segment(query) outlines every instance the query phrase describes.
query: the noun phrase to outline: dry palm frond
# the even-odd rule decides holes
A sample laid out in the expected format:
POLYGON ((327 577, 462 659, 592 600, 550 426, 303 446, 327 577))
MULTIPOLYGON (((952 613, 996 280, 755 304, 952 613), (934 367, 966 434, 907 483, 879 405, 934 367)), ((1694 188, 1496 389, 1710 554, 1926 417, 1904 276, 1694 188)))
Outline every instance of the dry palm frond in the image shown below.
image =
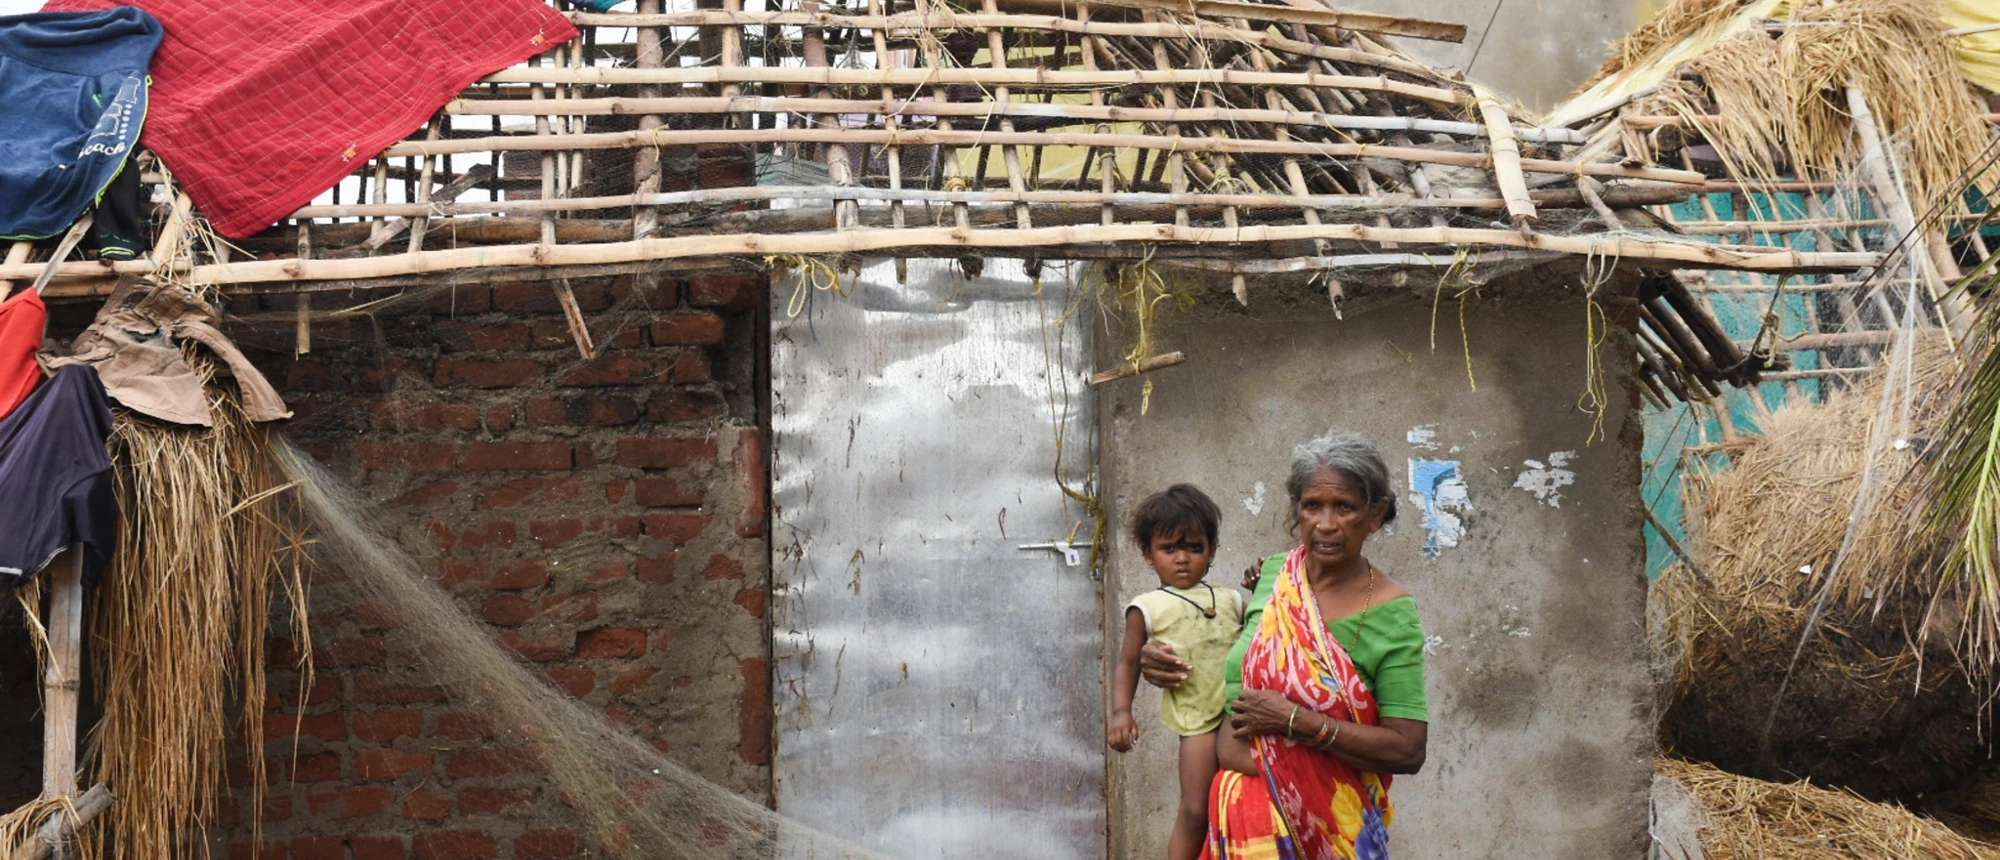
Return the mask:
POLYGON ((1578 89, 1586 89, 1604 78, 1627 69, 1643 66, 1655 61, 1662 52, 1688 38, 1710 28, 1719 26, 1734 16, 1741 8, 1741 0, 1676 0, 1653 16, 1650 20, 1621 39, 1612 47, 1612 55, 1590 80, 1578 89))
MULTIPOLYGON (((210 386, 213 429, 170 427, 128 414, 117 415, 111 442, 121 514, 119 545, 88 626, 103 715, 95 742, 97 779, 116 787, 123 799, 92 824, 101 836, 108 829, 121 857, 149 860, 191 856, 216 816, 215 799, 224 793, 224 767, 234 704, 241 705, 240 735, 249 753, 252 789, 260 792, 265 782, 263 770, 266 635, 274 588, 283 589, 291 599, 297 633, 304 639, 303 592, 296 511, 272 458, 267 430, 245 419, 232 391, 210 386)), ((206 357, 189 355, 198 368, 213 368, 206 357)))
POLYGON ((1695 798, 1708 819, 1701 831, 1702 848, 1710 860, 1825 860, 1829 858, 1939 860, 2000 860, 2000 849, 1962 837, 1940 823, 1894 805, 1871 802, 1849 792, 1825 789, 1803 781, 1784 785, 1736 775, 1700 764, 1664 757, 1655 761, 1657 772, 1678 782, 1695 798))
POLYGON ((1940 451, 1924 474, 1924 504, 1917 510, 1928 542, 1948 548, 1939 577, 1938 602, 1955 608, 1962 618, 1958 644, 1970 659, 1989 665, 2000 663, 2000 313, 1996 313, 1989 298, 1967 351, 1981 358, 1969 364, 1953 390, 1954 404, 1937 445, 1940 451))
MULTIPOLYGON (((1778 43, 1782 85, 1789 89, 1794 111, 1785 134, 1795 164, 1809 177, 1842 177, 1852 172, 1855 161, 1854 131, 1844 90, 1857 86, 1874 114, 1883 140, 1908 146, 1908 177, 1913 206, 1954 193, 1966 184, 1965 170, 1978 159, 1990 135, 1972 90, 1959 73, 1934 0, 1848 0, 1829 6, 1812 4, 1800 9, 1778 43)), ((1994 178, 1979 178, 1980 188, 1992 190, 1994 178)))

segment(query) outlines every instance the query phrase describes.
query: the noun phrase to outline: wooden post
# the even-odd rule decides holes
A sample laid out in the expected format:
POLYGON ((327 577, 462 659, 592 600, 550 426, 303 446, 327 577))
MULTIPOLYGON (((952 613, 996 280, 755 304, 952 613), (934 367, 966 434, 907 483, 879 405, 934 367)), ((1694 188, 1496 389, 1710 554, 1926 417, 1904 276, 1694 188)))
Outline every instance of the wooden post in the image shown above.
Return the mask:
POLYGON ((51 586, 47 625, 48 654, 44 682, 44 705, 45 727, 43 796, 48 797, 74 797, 77 793, 77 729, 81 671, 80 661, 83 595, 81 572, 83 549, 80 544, 72 546, 50 563, 47 574, 51 586))
POLYGON ((1875 192, 1894 227, 1896 239, 1903 247, 1903 253, 1913 259, 1924 280, 1953 340, 1962 343, 1970 332, 1972 313, 1967 297, 1946 285, 1936 282, 1939 273, 1933 263, 1927 236, 1921 233, 1909 200, 1896 180, 1866 100, 1857 85, 1850 83, 1845 90, 1855 131, 1863 148, 1859 164, 1862 178, 1875 192))

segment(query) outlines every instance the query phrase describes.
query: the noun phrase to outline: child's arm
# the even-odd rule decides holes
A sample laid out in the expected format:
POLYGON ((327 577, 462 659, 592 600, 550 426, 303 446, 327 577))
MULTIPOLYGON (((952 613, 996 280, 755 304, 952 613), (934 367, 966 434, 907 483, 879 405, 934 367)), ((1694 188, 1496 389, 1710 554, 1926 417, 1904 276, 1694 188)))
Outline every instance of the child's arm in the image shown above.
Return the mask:
POLYGON ((1138 737, 1139 729, 1131 714, 1131 708, 1137 685, 1140 649, 1148 637, 1144 615, 1137 607, 1127 607, 1125 633, 1113 681, 1113 704, 1107 740, 1111 747, 1120 752, 1129 751, 1138 737))

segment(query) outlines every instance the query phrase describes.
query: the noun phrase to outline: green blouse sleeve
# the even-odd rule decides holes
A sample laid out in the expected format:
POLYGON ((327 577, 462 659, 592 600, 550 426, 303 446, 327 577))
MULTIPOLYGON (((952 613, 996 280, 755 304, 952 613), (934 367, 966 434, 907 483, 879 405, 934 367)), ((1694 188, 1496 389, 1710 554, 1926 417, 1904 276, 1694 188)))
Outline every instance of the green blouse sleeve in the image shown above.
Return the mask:
MULTIPOLYGON (((1328 624, 1330 630, 1350 655, 1375 695, 1382 717, 1428 721, 1424 644, 1425 638, 1415 599, 1406 597, 1389 601, 1368 614, 1367 624, 1363 627, 1359 613, 1328 624)), ((1244 629, 1229 654, 1225 666, 1225 700, 1232 705, 1241 692, 1243 661, 1285 559, 1281 554, 1266 562, 1255 592, 1246 606, 1244 629)))

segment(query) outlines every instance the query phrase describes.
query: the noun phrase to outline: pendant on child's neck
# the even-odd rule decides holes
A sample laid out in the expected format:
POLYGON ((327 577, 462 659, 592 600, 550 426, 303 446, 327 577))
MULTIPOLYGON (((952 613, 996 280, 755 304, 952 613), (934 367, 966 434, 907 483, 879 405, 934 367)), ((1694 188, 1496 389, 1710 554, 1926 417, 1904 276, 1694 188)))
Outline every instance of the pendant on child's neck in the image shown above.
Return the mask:
POLYGON ((1202 608, 1202 614, 1207 618, 1212 618, 1216 617, 1216 610, 1213 608, 1202 608))

